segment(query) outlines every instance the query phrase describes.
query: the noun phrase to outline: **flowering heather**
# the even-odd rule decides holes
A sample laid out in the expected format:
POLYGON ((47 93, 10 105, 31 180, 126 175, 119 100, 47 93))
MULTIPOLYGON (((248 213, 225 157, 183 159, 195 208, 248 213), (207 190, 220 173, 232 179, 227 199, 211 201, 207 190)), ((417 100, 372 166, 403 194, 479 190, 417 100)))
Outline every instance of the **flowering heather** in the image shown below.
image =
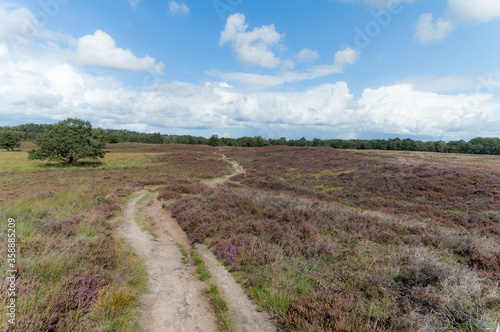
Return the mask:
POLYGON ((209 187, 193 180, 183 179, 172 179, 171 181, 167 182, 165 187, 160 188, 158 194, 158 199, 173 199, 180 198, 186 194, 200 194, 209 187))
POLYGON ((65 311, 79 309, 89 309, 92 304, 96 301, 98 294, 100 288, 107 283, 103 276, 94 272, 86 270, 86 271, 73 272, 61 282, 60 299, 53 310, 58 311, 65 311))
POLYGON ((241 249, 237 247, 233 244, 231 242, 225 243, 216 240, 211 243, 211 245, 215 247, 215 252, 218 258, 223 260, 225 264, 231 266, 235 265, 236 262, 241 251, 241 249))
POLYGON ((218 177, 231 173, 231 164, 227 162, 223 162, 220 157, 220 155, 214 154, 213 151, 188 152, 184 151, 182 152, 174 152, 154 157, 152 161, 155 163, 167 164, 171 167, 181 167, 183 172, 184 172, 191 177, 197 177, 206 179, 218 177))
POLYGON ((500 269, 500 238, 498 231, 500 212, 500 170, 489 167, 482 168, 470 161, 466 166, 434 160, 429 154, 412 156, 412 164, 397 154, 368 154, 319 148, 270 147, 259 149, 224 148, 224 154, 240 163, 246 173, 234 176, 226 186, 208 190, 196 196, 185 196, 172 207, 172 212, 193 242, 207 242, 218 257, 234 271, 261 309, 271 311, 283 330, 358 331, 455 330, 482 330, 493 327, 493 320, 498 312, 500 269))
POLYGON ((289 192, 297 196, 339 201, 347 205, 365 209, 374 209, 402 215, 418 215, 423 218, 432 218, 437 221, 451 225, 459 225, 465 228, 474 228, 492 225, 480 212, 500 209, 500 157, 496 168, 489 166, 482 167, 469 161, 467 156, 462 157, 470 167, 466 167, 459 161, 445 163, 429 154, 414 155, 409 162, 401 162, 402 153, 385 154, 379 153, 364 154, 350 151, 339 151, 328 148, 311 148, 271 147, 262 149, 231 149, 224 153, 240 162, 246 170, 246 178, 240 175, 235 180, 250 186, 271 191, 289 192))

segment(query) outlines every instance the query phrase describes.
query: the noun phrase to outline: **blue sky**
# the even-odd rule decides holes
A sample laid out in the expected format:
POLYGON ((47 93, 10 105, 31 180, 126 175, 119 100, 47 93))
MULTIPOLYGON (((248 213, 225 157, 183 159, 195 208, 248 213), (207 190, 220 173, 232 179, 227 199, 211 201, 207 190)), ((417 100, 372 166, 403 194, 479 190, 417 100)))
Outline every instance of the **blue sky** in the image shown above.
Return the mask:
POLYGON ((163 0, 78 1, 72 0, 0 1, 0 125, 14 125, 31 122, 52 123, 71 116, 89 120, 96 127, 126 129, 167 134, 218 135, 231 137, 250 136, 301 138, 370 138, 409 137, 426 140, 469 139, 478 136, 500 137, 500 3, 496 0, 280 0, 276 1, 262 0, 163 0))

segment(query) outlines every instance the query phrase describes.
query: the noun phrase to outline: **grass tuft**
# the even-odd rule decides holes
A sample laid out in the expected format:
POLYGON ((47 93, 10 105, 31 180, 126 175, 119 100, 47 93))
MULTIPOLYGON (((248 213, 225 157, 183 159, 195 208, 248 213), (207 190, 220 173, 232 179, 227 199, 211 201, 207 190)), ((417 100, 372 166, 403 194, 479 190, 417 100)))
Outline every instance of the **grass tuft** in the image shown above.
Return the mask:
POLYGON ((229 332, 237 331, 234 326, 234 322, 232 317, 229 311, 228 306, 226 302, 221 295, 217 286, 211 285, 205 292, 205 293, 209 300, 209 302, 216 316, 216 323, 220 331, 229 332))
POLYGON ((206 281, 210 280, 212 276, 211 275, 206 265, 199 255, 193 250, 191 253, 191 257, 192 256, 196 266, 197 266, 197 270, 196 271, 198 275, 198 279, 202 281, 206 281))

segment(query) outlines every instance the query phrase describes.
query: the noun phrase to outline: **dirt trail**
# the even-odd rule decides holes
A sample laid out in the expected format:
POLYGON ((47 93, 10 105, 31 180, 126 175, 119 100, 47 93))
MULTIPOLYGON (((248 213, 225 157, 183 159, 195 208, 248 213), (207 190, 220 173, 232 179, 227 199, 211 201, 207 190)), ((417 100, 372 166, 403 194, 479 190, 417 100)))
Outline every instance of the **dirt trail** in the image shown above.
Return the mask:
MULTIPOLYGON (((137 202, 147 193, 143 191, 128 203, 121 231, 130 243, 145 260, 148 268, 150 293, 142 297, 142 303, 141 318, 139 324, 142 331, 216 331, 215 319, 209 310, 205 300, 201 295, 206 285, 195 278, 195 267, 191 264, 181 264, 181 254, 176 244, 182 245, 187 251, 191 250, 191 243, 177 221, 171 217, 171 213, 163 208, 161 202, 155 199, 151 204, 139 207, 139 213, 151 219, 154 225, 153 231, 157 236, 157 242, 147 232, 142 232, 135 222, 134 217, 137 202)), ((229 309, 234 319, 236 329, 241 332, 256 332, 277 331, 268 314, 258 311, 256 306, 249 298, 225 268, 217 260, 210 250, 205 245, 196 245, 195 249, 205 262, 213 277, 212 282, 218 286, 228 304, 229 309)), ((232 163, 234 170, 233 174, 205 182, 209 187, 214 187, 226 181, 233 175, 243 173, 243 168, 235 162, 230 161, 222 154, 223 159, 232 163)))
POLYGON ((205 284, 195 279, 194 267, 181 264, 181 255, 174 240, 164 235, 157 242, 147 232, 142 232, 134 220, 135 206, 138 200, 144 196, 146 192, 142 192, 139 196, 130 201, 126 207, 124 215, 124 220, 120 230, 129 243, 133 246, 140 256, 145 259, 148 271, 149 283, 149 293, 142 297, 141 317, 138 325, 142 331, 183 331, 187 332, 200 331, 217 331, 214 318, 209 309, 207 303, 201 294, 205 284))
POLYGON ((216 186, 225 182, 230 178, 235 175, 244 173, 244 171, 243 167, 238 164, 237 162, 229 160, 225 155, 221 154, 222 158, 222 159, 232 164, 234 172, 232 174, 228 175, 218 178, 207 181, 204 183, 210 187, 216 187, 216 186))

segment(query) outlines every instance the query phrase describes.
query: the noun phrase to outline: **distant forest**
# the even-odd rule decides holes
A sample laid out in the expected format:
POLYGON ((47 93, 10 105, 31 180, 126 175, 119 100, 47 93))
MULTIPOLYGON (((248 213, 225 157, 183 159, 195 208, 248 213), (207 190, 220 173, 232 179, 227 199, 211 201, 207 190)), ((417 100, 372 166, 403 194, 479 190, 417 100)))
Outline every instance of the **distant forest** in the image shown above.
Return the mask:
MULTIPOLYGON (((475 138, 467 142, 463 140, 446 142, 442 141, 431 141, 425 142, 409 139, 375 139, 369 140, 351 139, 347 140, 337 139, 318 139, 308 140, 304 138, 296 140, 283 138, 275 139, 265 139, 259 136, 255 137, 228 138, 213 136, 209 138, 186 135, 163 135, 159 133, 149 134, 126 130, 104 129, 94 129, 100 131, 107 143, 114 143, 133 142, 155 144, 182 144, 248 147, 260 147, 274 145, 308 147, 306 146, 323 147, 329 147, 337 149, 383 150, 419 151, 449 153, 478 154, 500 155, 500 138, 475 138)), ((38 133, 43 133, 50 125, 30 123, 12 127, 0 127, 0 132, 7 131, 13 132, 23 141, 32 141, 38 133)))

